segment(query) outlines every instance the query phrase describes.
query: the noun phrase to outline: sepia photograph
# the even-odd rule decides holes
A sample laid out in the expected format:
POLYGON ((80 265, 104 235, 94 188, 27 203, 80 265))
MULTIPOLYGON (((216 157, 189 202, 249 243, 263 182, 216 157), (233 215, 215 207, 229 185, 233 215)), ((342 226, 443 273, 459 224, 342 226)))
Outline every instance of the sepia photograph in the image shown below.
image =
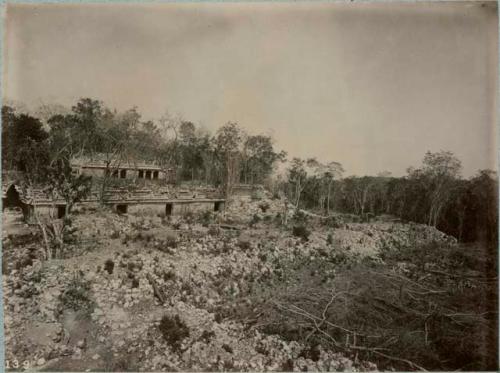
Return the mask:
POLYGON ((497 1, 289 1, 57 2, 2 1, 1 90, 2 274, 3 370, 14 372, 173 372, 498 371, 498 161, 499 23, 497 1))

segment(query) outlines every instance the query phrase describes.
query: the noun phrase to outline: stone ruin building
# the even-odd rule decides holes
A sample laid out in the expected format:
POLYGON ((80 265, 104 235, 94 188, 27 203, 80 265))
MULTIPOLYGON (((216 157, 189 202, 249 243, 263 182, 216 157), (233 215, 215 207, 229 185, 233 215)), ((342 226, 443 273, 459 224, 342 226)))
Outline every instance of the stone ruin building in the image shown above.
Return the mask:
MULTIPOLYGON (((95 190, 84 200, 76 204, 76 206, 96 206, 101 203, 109 206, 118 214, 135 213, 150 213, 167 216, 182 215, 190 212, 195 213, 207 211, 219 212, 224 210, 225 200, 216 188, 179 188, 171 184, 175 177, 175 170, 171 169, 165 170, 156 165, 138 162, 124 162, 114 167, 106 167, 103 162, 93 161, 85 161, 80 159, 72 162, 73 172, 94 177, 102 177, 108 173, 111 178, 125 179, 131 187, 115 187, 107 188, 103 197, 95 190)), ((24 190, 15 182, 3 178, 2 195, 3 208, 19 208, 23 213, 25 221, 29 223, 35 223, 37 218, 49 218, 60 219, 64 217, 66 212, 66 201, 61 197, 50 198, 40 189, 30 189, 24 190)))

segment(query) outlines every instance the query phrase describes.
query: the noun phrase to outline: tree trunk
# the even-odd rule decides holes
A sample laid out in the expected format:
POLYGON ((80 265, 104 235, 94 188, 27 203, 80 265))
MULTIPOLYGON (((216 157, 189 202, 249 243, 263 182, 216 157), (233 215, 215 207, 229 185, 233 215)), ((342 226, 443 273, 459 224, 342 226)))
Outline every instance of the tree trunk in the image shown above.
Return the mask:
POLYGON ((331 186, 332 182, 331 180, 328 184, 327 197, 327 215, 328 217, 330 214, 330 202, 331 186))

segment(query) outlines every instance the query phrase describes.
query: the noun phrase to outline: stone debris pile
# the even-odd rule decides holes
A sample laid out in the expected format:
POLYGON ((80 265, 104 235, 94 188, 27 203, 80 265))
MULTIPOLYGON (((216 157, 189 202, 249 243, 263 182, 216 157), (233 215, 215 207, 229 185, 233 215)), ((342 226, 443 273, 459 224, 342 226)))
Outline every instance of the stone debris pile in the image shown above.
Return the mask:
POLYGON ((432 242, 447 243, 452 244, 456 243, 456 239, 447 235, 433 227, 411 223, 407 224, 395 223, 347 223, 344 228, 334 230, 333 235, 334 245, 340 249, 349 251, 364 256, 374 256, 385 250, 400 250, 414 247, 418 244, 424 244, 432 242))

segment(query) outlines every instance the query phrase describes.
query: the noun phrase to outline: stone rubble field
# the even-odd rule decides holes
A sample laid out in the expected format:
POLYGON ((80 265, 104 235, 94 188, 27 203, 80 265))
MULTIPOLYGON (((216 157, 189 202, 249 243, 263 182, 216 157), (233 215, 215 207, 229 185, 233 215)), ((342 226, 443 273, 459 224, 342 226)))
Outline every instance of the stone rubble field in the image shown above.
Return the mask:
POLYGON ((13 236, 4 236, 3 287, 6 360, 28 361, 34 369, 75 370, 200 371, 304 371, 375 370, 374 364, 352 360, 336 352, 319 350, 319 358, 313 360, 304 355, 305 345, 298 341, 286 341, 275 335, 267 335, 234 316, 242 306, 252 309, 251 293, 268 279, 283 276, 283 263, 305 260, 315 261, 341 254, 360 256, 376 256, 384 250, 401 250, 423 241, 451 241, 449 237, 434 229, 422 225, 380 222, 362 223, 346 223, 334 228, 318 225, 307 242, 293 236, 289 230, 280 227, 278 222, 284 206, 281 201, 268 198, 263 201, 239 201, 228 210, 226 219, 239 229, 227 230, 217 228, 218 218, 208 225, 195 219, 173 218, 169 220, 155 216, 119 216, 107 211, 82 212, 74 216, 73 224, 76 230, 74 255, 45 262, 40 260, 41 241, 33 234, 23 241, 13 236), (188 332, 175 345, 163 337, 159 326, 164 315, 180 319, 188 332), (259 216, 258 222, 249 225, 255 215, 259 216), (157 293, 166 300, 163 305, 157 293))

